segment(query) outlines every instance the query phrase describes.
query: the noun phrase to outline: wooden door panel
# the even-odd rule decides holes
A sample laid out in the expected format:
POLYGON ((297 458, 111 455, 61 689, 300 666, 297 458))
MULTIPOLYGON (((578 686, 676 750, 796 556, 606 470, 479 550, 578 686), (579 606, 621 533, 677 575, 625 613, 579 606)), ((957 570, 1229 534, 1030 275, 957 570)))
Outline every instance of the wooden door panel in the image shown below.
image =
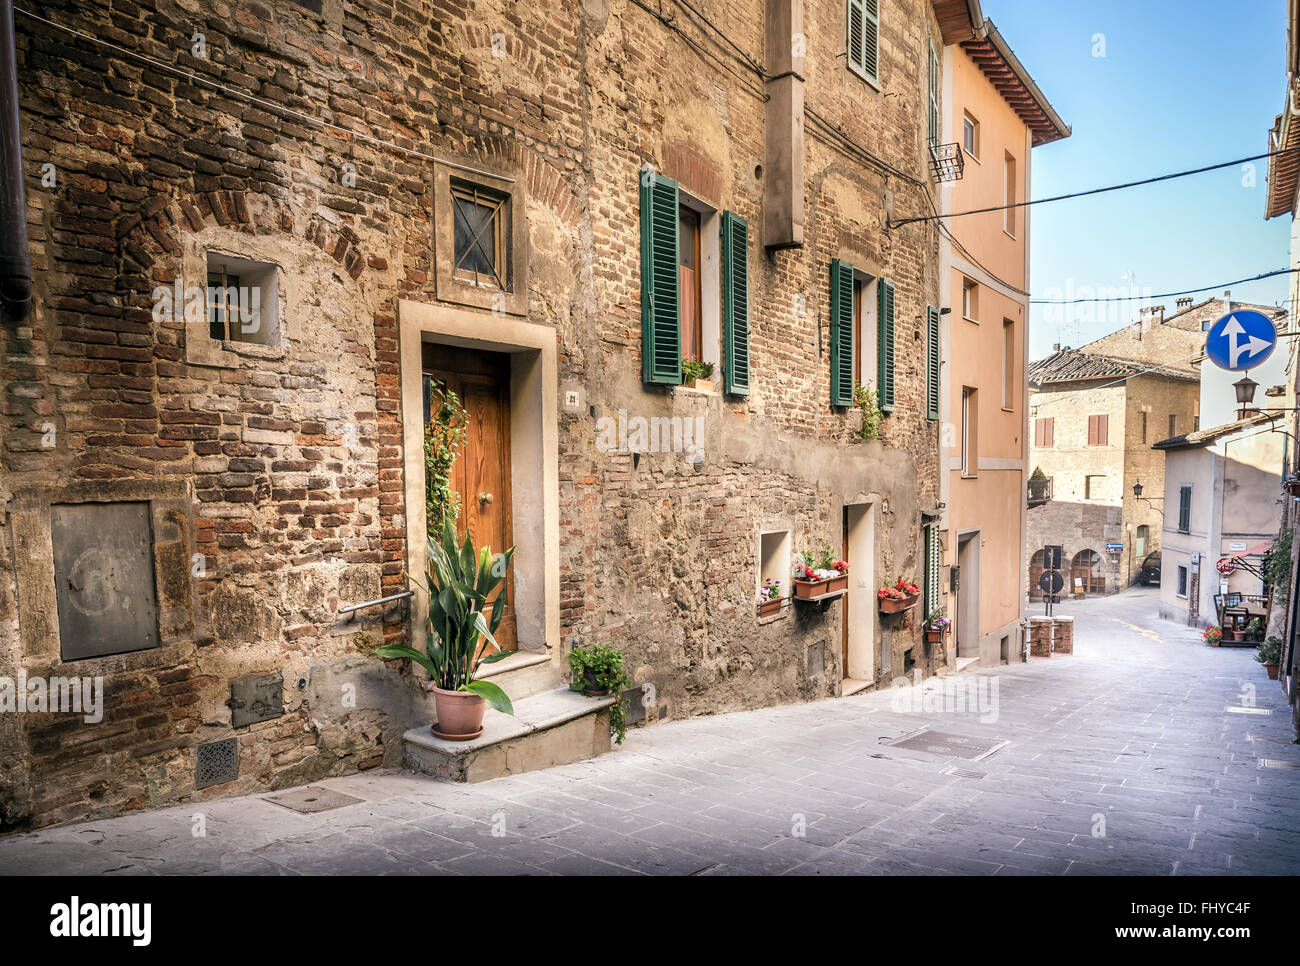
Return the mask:
MULTIPOLYGON (((429 369, 430 353, 425 353, 426 371, 459 396, 468 416, 467 437, 452 472, 451 482, 459 496, 461 508, 456 527, 461 539, 469 532, 477 549, 489 545, 495 555, 513 545, 511 510, 509 421, 509 369, 506 357, 457 349, 440 354, 437 361, 446 368, 429 369)), ((495 636, 503 650, 517 650, 516 622, 513 611, 513 562, 490 607, 498 601, 507 609, 495 636)))

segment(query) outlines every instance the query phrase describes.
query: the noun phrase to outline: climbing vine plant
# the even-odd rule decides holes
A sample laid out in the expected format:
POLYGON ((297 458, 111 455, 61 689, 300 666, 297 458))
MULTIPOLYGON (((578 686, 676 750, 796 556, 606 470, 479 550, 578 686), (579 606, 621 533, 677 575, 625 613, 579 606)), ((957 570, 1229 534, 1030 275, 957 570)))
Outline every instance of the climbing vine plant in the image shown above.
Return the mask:
POLYGON ((426 423, 424 452, 426 485, 426 513, 428 532, 432 535, 441 534, 445 520, 456 521, 460 511, 460 497, 451 484, 451 473, 459 452, 467 437, 468 415, 457 394, 435 379, 430 381, 430 420, 426 423))

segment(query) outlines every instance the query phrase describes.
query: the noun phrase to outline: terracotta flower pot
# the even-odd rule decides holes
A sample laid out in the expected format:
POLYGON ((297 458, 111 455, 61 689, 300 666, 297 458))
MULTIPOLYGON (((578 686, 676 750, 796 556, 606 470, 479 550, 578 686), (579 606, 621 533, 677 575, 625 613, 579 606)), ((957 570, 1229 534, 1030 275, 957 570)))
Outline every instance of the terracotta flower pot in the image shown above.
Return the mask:
POLYGON ((1265 663, 1263 666, 1267 673, 1270 680, 1279 680, 1280 664, 1276 663, 1265 663))
POLYGON ((816 581, 810 581, 796 578, 793 582, 795 587, 795 596, 800 599, 815 599, 847 588, 847 574, 842 574, 838 577, 816 581))
POLYGON ((450 740, 470 740, 479 736, 483 730, 483 719, 487 704, 481 696, 469 692, 449 690, 433 687, 437 722, 431 729, 436 736, 450 740))
POLYGON ((918 594, 903 598, 878 598, 880 612, 888 614, 897 613, 907 610, 914 606, 920 600, 920 595, 918 594))
POLYGON ((783 598, 775 598, 758 602, 758 615, 761 617, 769 616, 779 612, 783 603, 783 598))
POLYGON ((946 630, 938 630, 926 629, 926 638, 928 643, 941 643, 946 635, 946 630))

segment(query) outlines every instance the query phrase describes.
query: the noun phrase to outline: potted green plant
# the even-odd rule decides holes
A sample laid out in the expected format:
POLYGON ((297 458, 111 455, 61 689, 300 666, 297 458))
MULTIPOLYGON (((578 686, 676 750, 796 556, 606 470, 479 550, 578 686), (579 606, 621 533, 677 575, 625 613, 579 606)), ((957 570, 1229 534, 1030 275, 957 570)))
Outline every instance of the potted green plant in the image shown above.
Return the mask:
POLYGON ((805 551, 794 555, 793 565, 795 598, 807 600, 815 600, 846 589, 849 566, 846 561, 835 558, 829 546, 824 546, 818 551, 805 551))
POLYGON ((920 595, 920 587, 899 575, 894 584, 881 586, 877 593, 881 613, 888 614, 898 613, 910 609, 918 602, 920 595))
POLYGON ((1223 636, 1222 629, 1217 625, 1211 625, 1206 627, 1203 633, 1203 638, 1211 647, 1219 647, 1223 636))
POLYGON ((1264 638, 1264 627, 1263 618, 1256 616, 1251 618, 1247 624, 1246 631, 1246 639, 1255 642, 1262 642, 1264 638))
POLYGON ((939 643, 945 638, 951 626, 950 620, 946 618, 944 608, 939 608, 932 612, 926 621, 924 627, 926 634, 926 638, 929 643, 939 643))
POLYGON ((489 599, 505 580, 514 547, 495 557, 485 545, 476 555, 471 534, 467 533, 463 543, 458 544, 454 521, 446 519, 439 538, 429 540, 425 589, 429 602, 427 646, 424 653, 405 645, 382 645, 372 653, 384 660, 410 658, 425 669, 432 680, 437 722, 431 729, 436 736, 452 740, 469 740, 481 734, 486 704, 509 715, 514 709, 507 694, 494 682, 475 680, 481 667, 507 657, 510 652, 501 650, 494 637, 506 608, 492 605, 489 599))
POLYGON ((762 617, 777 613, 781 608, 784 602, 781 587, 781 581, 766 577, 763 588, 759 591, 758 604, 758 615, 762 617))
POLYGON ((1275 680, 1279 678, 1282 644, 1281 638, 1271 635, 1266 641, 1259 644, 1257 649, 1256 660, 1262 664, 1268 675, 1269 679, 1275 680))
POLYGON ((573 675, 570 688, 592 697, 601 697, 614 693, 617 699, 610 707, 610 728, 616 744, 622 744, 626 733, 626 716, 625 699, 622 692, 631 685, 625 672, 621 651, 607 645, 575 646, 569 656, 570 667, 573 675))
POLYGON ((684 385, 689 388, 712 392, 714 388, 712 378, 714 371, 714 365, 709 362, 702 362, 683 358, 681 362, 682 376, 684 385))

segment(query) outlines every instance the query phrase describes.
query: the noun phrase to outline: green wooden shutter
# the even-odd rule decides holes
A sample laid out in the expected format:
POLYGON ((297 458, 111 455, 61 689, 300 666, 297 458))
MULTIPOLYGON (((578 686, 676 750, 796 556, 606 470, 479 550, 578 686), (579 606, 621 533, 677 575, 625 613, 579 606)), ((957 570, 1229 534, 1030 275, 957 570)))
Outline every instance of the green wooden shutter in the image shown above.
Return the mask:
POLYGON ((643 382, 678 385, 682 382, 680 338, 678 229, 679 223, 678 187, 675 182, 651 171, 644 171, 641 177, 642 328, 643 382))
POLYGON ((878 303, 877 310, 878 336, 877 340, 878 352, 878 377, 877 386, 878 406, 883 413, 893 412, 895 402, 895 293, 893 284, 882 277, 877 284, 878 303))
POLYGON ((722 226, 723 317, 724 351, 724 391, 731 395, 748 396, 750 389, 750 353, 748 295, 748 222, 730 211, 723 213, 722 226))
POLYGON ((865 24, 866 19, 863 7, 863 0, 847 0, 846 9, 846 46, 847 58, 849 65, 857 70, 865 73, 865 68, 863 62, 863 55, 865 24))
POLYGON ((834 258, 831 264, 831 406, 853 406, 853 359, 854 273, 851 264, 834 258))
POLYGON ((936 307, 927 306, 927 343, 926 347, 927 373, 927 419, 937 421, 940 417, 940 378, 941 374, 940 313, 936 307))
POLYGON ((941 564, 941 541, 939 535, 939 527, 936 523, 924 527, 924 563, 925 567, 924 594, 924 609, 923 618, 928 619, 934 611, 938 609, 940 600, 940 582, 939 575, 941 564))
POLYGON ((846 0, 846 52, 849 65, 875 83, 879 84, 879 0, 846 0))
POLYGON ((928 135, 932 145, 940 142, 940 103, 939 96, 940 68, 938 56, 932 42, 929 46, 928 75, 929 84, 928 107, 928 135))

